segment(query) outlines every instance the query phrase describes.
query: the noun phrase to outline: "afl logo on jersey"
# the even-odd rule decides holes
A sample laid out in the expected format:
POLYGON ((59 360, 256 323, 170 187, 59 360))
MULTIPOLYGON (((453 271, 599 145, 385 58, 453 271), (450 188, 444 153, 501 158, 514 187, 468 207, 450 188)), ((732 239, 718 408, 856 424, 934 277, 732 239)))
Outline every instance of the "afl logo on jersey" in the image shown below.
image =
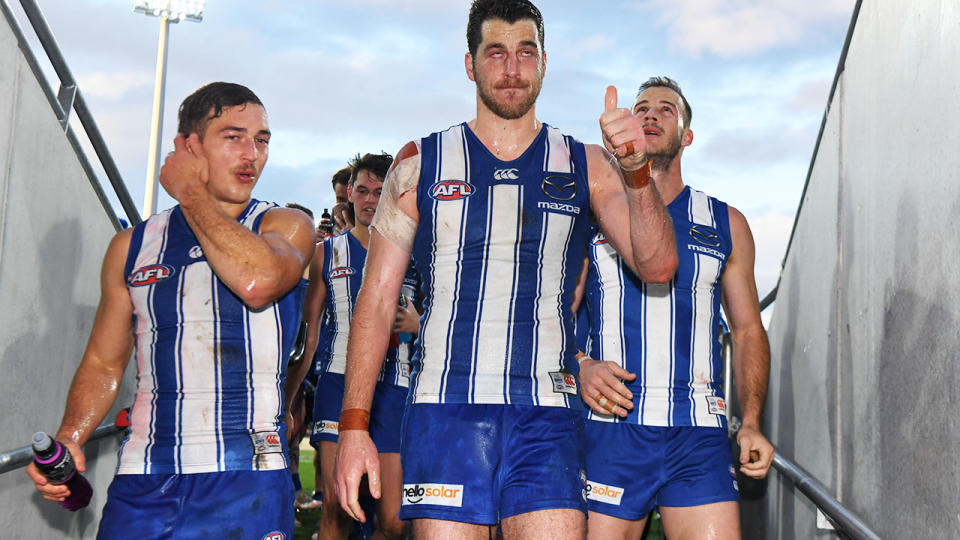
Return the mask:
POLYGON ((693 225, 689 231, 691 238, 703 245, 711 247, 721 247, 721 239, 716 230, 711 227, 703 225, 693 225))
POLYGON ((263 536, 261 540, 285 540, 286 538, 282 531, 274 531, 267 534, 263 536))
POLYGON ((332 269, 329 273, 329 279, 336 279, 345 277, 353 275, 356 271, 351 267, 340 267, 332 269))
POLYGON ((469 184, 465 182, 457 180, 443 180, 433 185, 430 189, 430 196, 435 199, 443 201, 464 199, 472 195, 474 188, 469 184))
POLYGON ((595 245, 602 245, 608 243, 607 239, 606 239, 604 234, 602 232, 598 232, 594 237, 592 240, 592 244, 595 245))
POLYGON ((132 273, 128 279, 129 286, 137 287, 150 285, 166 279, 173 275, 174 271, 172 267, 162 264, 157 264, 139 268, 132 273))

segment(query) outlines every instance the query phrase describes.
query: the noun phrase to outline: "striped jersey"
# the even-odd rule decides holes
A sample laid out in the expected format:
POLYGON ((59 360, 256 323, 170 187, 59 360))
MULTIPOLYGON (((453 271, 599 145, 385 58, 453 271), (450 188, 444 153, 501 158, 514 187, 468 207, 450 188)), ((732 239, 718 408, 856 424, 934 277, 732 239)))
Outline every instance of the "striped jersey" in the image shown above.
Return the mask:
MULTIPOLYGON (((270 470, 286 468, 286 430, 283 420, 283 383, 288 357, 300 323, 301 286, 260 310, 249 309, 214 273, 178 205, 134 227, 124 273, 133 307, 137 387, 130 429, 121 446, 117 474, 182 474, 242 470, 270 470)), ((276 204, 252 200, 237 222, 257 233, 264 214, 276 204)))
MULTIPOLYGON (((347 344, 354 307, 361 285, 367 250, 354 235, 348 231, 324 240, 323 251, 322 278, 326 287, 325 311, 321 325, 319 342, 321 346, 316 355, 316 369, 319 374, 330 373, 344 374, 346 366, 347 344)), ((405 387, 409 386, 409 345, 400 348, 397 336, 392 334, 383 366, 378 380, 405 387)), ((404 293, 412 297, 412 293, 404 287, 404 293)))
MULTIPOLYGON (((634 408, 623 422, 654 426, 726 426, 720 336, 720 315, 721 277, 732 248, 727 205, 699 191, 686 187, 667 207, 673 221, 679 260, 678 271, 668 284, 646 284, 631 272, 600 232, 596 232, 588 253, 589 265, 585 296, 590 329, 586 352, 593 358, 617 363, 638 377, 628 385, 634 396, 634 408)), ((612 422, 614 417, 595 414, 589 410, 588 418, 612 422)))
POLYGON ((575 378, 567 368, 576 369, 571 300, 589 237, 589 190, 584 145, 545 124, 529 148, 517 159, 506 163, 496 158, 464 123, 421 139, 421 167, 417 195, 420 222, 412 250, 424 297, 424 311, 412 363, 412 403, 480 403, 580 407, 575 378))

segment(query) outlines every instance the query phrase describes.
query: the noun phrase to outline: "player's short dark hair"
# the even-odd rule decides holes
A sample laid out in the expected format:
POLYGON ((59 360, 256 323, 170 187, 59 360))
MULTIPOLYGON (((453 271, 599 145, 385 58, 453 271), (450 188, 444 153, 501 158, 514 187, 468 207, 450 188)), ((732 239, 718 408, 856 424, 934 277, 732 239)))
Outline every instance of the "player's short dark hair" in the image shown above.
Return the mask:
POLYGON ((312 211, 308 208, 300 204, 291 202, 285 204, 285 207, 299 210, 303 212, 309 216, 311 220, 314 219, 314 215, 312 211))
POLYGON ((393 157, 389 154, 385 153, 376 154, 368 153, 362 156, 358 153, 350 163, 350 167, 352 171, 350 179, 350 187, 352 187, 356 181, 359 172, 364 169, 382 179, 384 179, 393 161, 393 157))
POLYGON ((653 87, 663 87, 671 89, 678 94, 681 99, 681 103, 682 107, 681 114, 684 121, 684 128, 689 130, 692 117, 692 109, 684 95, 678 83, 674 80, 665 76, 659 76, 657 77, 652 77, 640 85, 637 93, 637 97, 646 90, 653 87))
POLYGON ((475 58, 479 45, 482 40, 481 30, 482 25, 486 20, 495 19, 500 19, 510 24, 515 23, 520 20, 529 19, 535 23, 541 47, 544 48, 544 28, 542 14, 536 6, 528 0, 474 0, 469 13, 466 35, 469 53, 475 58))
POLYGON ((352 173, 351 167, 349 165, 337 171, 333 176, 331 180, 332 186, 335 189, 337 185, 349 185, 352 173))
POLYGON ((240 84, 223 82, 212 82, 196 90, 184 100, 180 106, 178 114, 178 132, 186 137, 195 132, 202 138, 209 122, 222 114, 224 108, 248 104, 250 103, 263 106, 259 98, 248 88, 240 84))

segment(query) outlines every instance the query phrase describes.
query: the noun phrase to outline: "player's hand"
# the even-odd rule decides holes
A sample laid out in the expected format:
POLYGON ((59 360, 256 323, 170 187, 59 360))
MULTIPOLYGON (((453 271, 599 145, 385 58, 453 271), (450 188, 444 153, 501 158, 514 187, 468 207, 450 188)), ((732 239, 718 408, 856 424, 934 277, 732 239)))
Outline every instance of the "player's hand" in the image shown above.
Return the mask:
POLYGON ((416 334, 419 330, 419 314, 413 305, 411 300, 407 298, 406 306, 398 305, 395 319, 392 331, 394 333, 405 333, 416 334))
POLYGON ((620 416, 624 419, 633 407, 633 394, 622 381, 632 381, 636 378, 636 374, 630 373, 614 362, 595 360, 586 356, 580 363, 579 378, 582 398, 586 404, 599 414, 620 416))
POLYGON ((350 215, 349 206, 350 203, 337 203, 330 212, 335 226, 334 233, 338 234, 352 229, 354 225, 350 215))
MULTIPOLYGON (((36 489, 41 493, 44 498, 51 501, 60 502, 64 501, 71 493, 68 487, 64 484, 52 484, 40 472, 32 461, 26 468, 27 474, 35 484, 36 489)), ((85 461, 85 457, 81 449, 75 442, 68 440, 57 440, 65 445, 72 455, 77 471, 81 473, 86 472, 85 461)))
POLYGON ((625 170, 637 170, 647 162, 645 151, 645 141, 641 119, 632 114, 631 110, 617 107, 618 102, 617 89, 613 86, 607 86, 605 98, 605 109, 599 120, 601 128, 603 144, 607 150, 616 157, 621 168, 625 170))
POLYGON ((194 190, 201 187, 205 188, 209 178, 208 164, 203 150, 203 146, 197 134, 191 134, 187 139, 181 134, 174 139, 175 150, 168 155, 161 169, 159 180, 164 189, 171 197, 180 202, 194 190))
POLYGON ((367 474, 370 493, 375 499, 379 499, 381 495, 380 464, 378 452, 368 432, 364 430, 347 430, 339 432, 336 459, 334 472, 336 494, 342 508, 352 519, 365 523, 365 515, 358 501, 359 488, 363 475, 367 474))
POLYGON ((745 475, 754 478, 764 478, 767 474, 774 455, 773 447, 759 430, 751 426, 742 426, 737 433, 737 442, 740 448, 740 454, 739 459, 741 472, 745 475))

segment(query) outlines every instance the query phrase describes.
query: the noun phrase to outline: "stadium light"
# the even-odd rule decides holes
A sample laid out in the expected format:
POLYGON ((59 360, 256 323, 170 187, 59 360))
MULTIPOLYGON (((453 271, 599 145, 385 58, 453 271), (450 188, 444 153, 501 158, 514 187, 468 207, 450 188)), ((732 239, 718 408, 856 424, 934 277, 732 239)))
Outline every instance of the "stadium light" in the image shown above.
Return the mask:
POLYGON ((161 25, 157 56, 154 96, 144 201, 142 212, 143 219, 147 219, 155 210, 158 190, 157 179, 159 168, 164 94, 165 88, 166 64, 169 24, 186 20, 196 22, 202 21, 204 0, 134 0, 134 11, 160 18, 161 25))

